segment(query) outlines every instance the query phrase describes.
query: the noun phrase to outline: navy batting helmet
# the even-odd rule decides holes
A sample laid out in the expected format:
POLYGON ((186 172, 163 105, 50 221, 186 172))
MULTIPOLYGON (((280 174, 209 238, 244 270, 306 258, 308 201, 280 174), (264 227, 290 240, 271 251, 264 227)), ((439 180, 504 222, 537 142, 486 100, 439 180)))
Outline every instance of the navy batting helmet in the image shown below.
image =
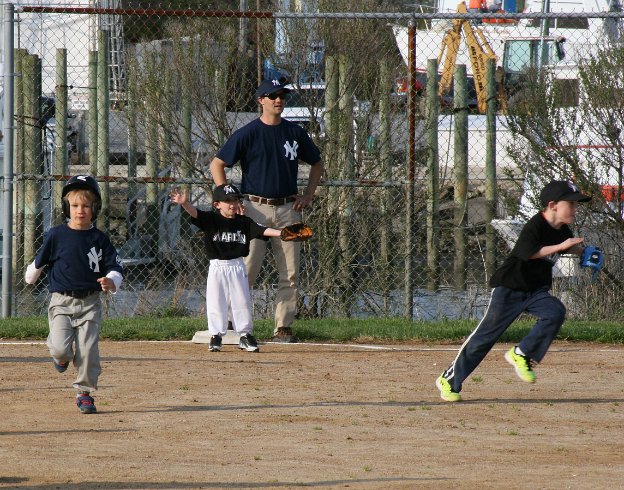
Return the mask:
POLYGON ((64 216, 68 219, 70 218, 69 203, 65 197, 71 190, 83 189, 92 191, 95 197, 95 198, 92 204, 92 221, 95 221, 101 209, 101 195, 98 183, 94 178, 88 175, 78 175, 72 177, 67 181, 62 190, 62 209, 64 216))

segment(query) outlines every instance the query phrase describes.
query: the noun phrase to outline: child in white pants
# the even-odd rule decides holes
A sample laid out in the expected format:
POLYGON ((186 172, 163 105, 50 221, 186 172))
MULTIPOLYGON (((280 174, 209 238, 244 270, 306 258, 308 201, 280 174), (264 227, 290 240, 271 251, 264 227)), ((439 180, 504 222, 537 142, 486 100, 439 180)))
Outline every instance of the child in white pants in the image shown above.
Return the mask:
POLYGON ((188 193, 174 189, 170 195, 171 201, 180 205, 192 217, 191 222, 206 233, 206 248, 210 264, 207 280, 206 302, 208 326, 210 336, 209 351, 220 352, 222 343, 221 338, 226 334, 228 326, 228 310, 230 310, 234 331, 240 334, 239 347, 250 352, 259 352, 259 347, 253 335, 252 305, 246 269, 242 257, 248 256, 250 240, 257 238, 280 237, 281 230, 264 227, 246 216, 236 213, 240 209, 242 194, 234 185, 225 184, 216 187, 213 191, 213 206, 216 212, 198 210, 188 201, 188 193))

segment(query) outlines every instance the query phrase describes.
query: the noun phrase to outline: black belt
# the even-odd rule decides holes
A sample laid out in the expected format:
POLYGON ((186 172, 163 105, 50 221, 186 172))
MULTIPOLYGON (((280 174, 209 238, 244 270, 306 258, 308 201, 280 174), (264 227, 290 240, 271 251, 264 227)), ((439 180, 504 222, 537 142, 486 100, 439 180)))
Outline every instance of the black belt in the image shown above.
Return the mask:
POLYGON ((100 291, 82 290, 71 290, 67 291, 60 291, 57 293, 67 296, 78 299, 82 299, 95 293, 99 292, 100 291))
POLYGON ((296 201, 295 197, 275 198, 266 198, 253 195, 244 195, 243 197, 248 200, 254 202, 267 205, 275 206, 279 206, 283 205, 287 203, 294 202, 296 201))

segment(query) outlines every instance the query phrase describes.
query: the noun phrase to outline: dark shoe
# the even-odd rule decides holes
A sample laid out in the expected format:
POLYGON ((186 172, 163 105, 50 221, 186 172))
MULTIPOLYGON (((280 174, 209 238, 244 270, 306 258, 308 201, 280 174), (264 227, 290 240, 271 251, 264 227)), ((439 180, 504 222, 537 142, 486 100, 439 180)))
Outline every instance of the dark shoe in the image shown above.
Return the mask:
POLYGON ((76 401, 78 407, 81 413, 86 414, 92 414, 97 412, 94 402, 94 400, 88 393, 82 393, 77 396, 76 401))
POLYGON ((219 352, 221 349, 222 343, 222 339, 220 335, 214 335, 210 338, 209 345, 209 350, 212 352, 219 352))
POLYGON ((243 350, 247 350, 249 352, 259 352, 259 348, 256 339, 250 334, 243 334, 239 340, 239 348, 243 350))
POLYGON ((300 340, 295 336, 294 336, 290 327, 277 328, 277 332, 272 339, 273 342, 284 343, 296 343, 300 340))
POLYGON ((58 371, 56 372, 62 373, 66 371, 69 365, 69 361, 68 361, 64 363, 57 363, 56 360, 53 359, 54 368, 58 371))

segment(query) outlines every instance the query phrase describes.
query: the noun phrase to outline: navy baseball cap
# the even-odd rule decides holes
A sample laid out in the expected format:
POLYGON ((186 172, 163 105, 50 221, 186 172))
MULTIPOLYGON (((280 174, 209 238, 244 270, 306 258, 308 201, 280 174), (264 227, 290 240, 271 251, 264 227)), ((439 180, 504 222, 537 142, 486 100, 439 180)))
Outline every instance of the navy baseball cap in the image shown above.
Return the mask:
POLYGON ((580 192, 580 190, 575 185, 568 181, 551 181, 543 188, 540 194, 540 204, 545 207, 552 201, 568 201, 587 202, 591 200, 591 197, 580 192))
POLYGON ((286 88, 285 84, 276 79, 269 80, 263 80, 258 87, 255 92, 256 98, 263 97, 279 91, 283 91, 287 93, 291 91, 290 89, 286 88))
POLYGON ((224 201, 241 199, 242 195, 240 191, 237 187, 232 184, 223 184, 214 188, 213 193, 213 202, 218 201, 224 201))

